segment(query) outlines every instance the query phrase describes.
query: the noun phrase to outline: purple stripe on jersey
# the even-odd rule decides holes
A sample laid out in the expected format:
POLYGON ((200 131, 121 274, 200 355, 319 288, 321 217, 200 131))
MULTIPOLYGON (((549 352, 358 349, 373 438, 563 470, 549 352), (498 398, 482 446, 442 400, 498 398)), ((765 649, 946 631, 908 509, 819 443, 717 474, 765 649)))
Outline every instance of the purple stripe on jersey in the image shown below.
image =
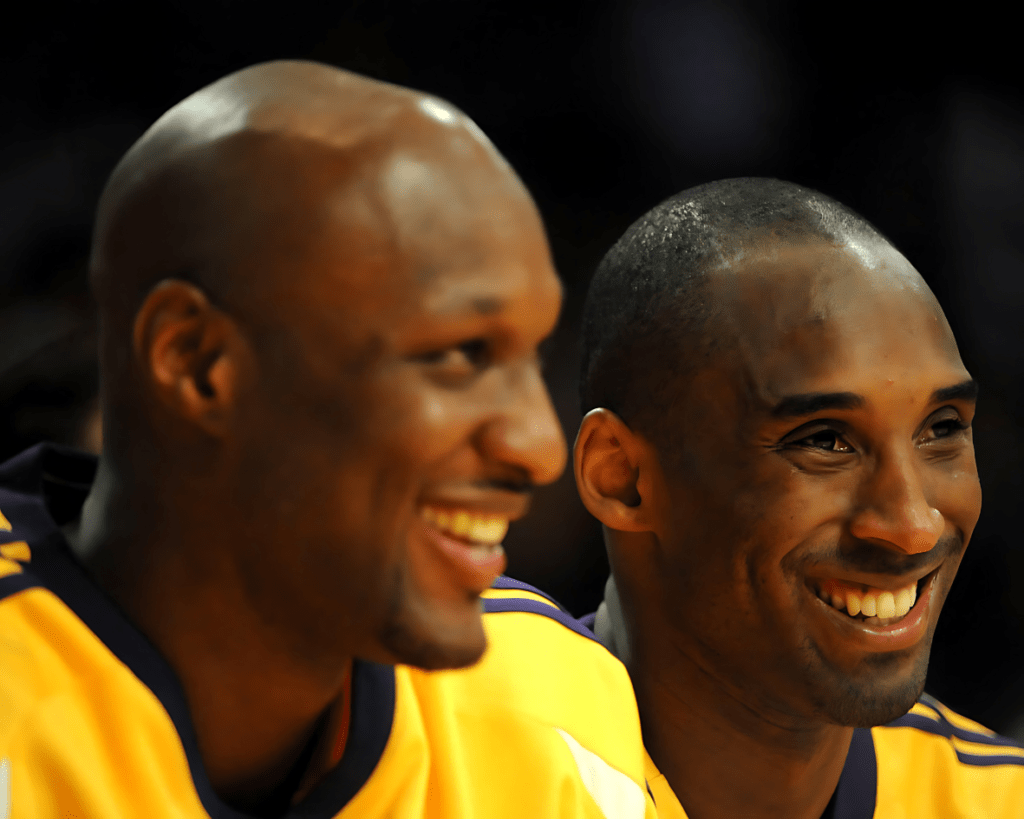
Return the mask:
MULTIPOLYGON (((51 517, 41 495, 19 495, 0 487, 0 499, 5 515, 13 515, 14 534, 28 542, 33 556, 24 573, 0 577, 0 597, 23 587, 42 586, 61 599, 100 640, 159 699, 178 734, 187 759, 197 797, 211 819, 252 819, 223 802, 213 789, 204 766, 184 692, 174 670, 149 641, 92 581, 71 553, 65 539, 51 517)), ((347 743, 342 759, 300 804, 289 811, 288 816, 309 819, 328 819, 337 815, 377 767, 392 730, 396 692, 393 666, 354 660, 352 668, 352 713, 347 743)), ((66 455, 43 446, 29 451, 37 461, 45 457, 52 459, 54 473, 61 486, 73 486, 74 466, 64 471, 66 455)), ((33 465, 20 456, 17 462, 27 469, 33 465)), ((22 483, 34 481, 32 474, 21 477, 22 483)), ((0 480, 5 472, 12 462, 0 467, 0 480)), ((70 456, 82 460, 76 452, 70 456)))
POLYGON ((596 642, 597 638, 591 631, 582 625, 574 618, 564 611, 534 600, 518 598, 483 598, 484 613, 523 612, 541 615, 557 621, 568 628, 581 635, 596 642))
POLYGON ((380 761, 392 731, 396 699, 395 667, 358 660, 353 661, 349 731, 342 758, 302 802, 288 813, 288 817, 332 817, 353 798, 368 780, 380 761))
POLYGON ((959 761, 962 763, 974 766, 984 767, 1010 764, 1008 765, 1024 766, 1024 757, 998 754, 994 755, 978 755, 963 753, 957 750, 956 755, 959 761))
MULTIPOLYGON (((993 736, 953 726, 939 711, 937 720, 918 714, 908 714, 890 723, 885 727, 904 727, 915 728, 929 733, 947 738, 955 737, 962 740, 990 746, 1020 748, 1024 748, 1018 741, 1000 736, 993 736)), ((1024 764, 1024 760, 1017 758, 1020 764, 1024 764)))
POLYGON ((596 616, 597 612, 595 611, 583 616, 578 620, 583 626, 591 631, 594 631, 596 620, 596 616))
POLYGON ((564 612, 564 609, 554 598, 542 591, 526 583, 507 576, 500 575, 490 587, 497 590, 514 590, 530 592, 541 596, 555 605, 564 612))
POLYGON ((837 789, 834 819, 872 819, 875 813, 877 784, 877 764, 873 740, 870 729, 856 728, 854 733, 837 789))

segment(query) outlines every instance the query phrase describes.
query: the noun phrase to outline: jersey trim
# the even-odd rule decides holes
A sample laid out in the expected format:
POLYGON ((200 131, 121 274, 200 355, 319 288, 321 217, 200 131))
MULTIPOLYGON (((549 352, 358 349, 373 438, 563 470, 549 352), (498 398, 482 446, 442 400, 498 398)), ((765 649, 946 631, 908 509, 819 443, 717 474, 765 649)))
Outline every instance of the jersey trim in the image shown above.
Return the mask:
POLYGON ((914 728, 949 740, 959 761, 964 764, 982 767, 1010 764, 1024 767, 1024 747, 1012 739, 974 730, 955 724, 947 717, 945 707, 928 695, 924 695, 912 712, 889 724, 888 728, 914 728))
MULTIPOLYGON (((535 600, 516 598, 483 598, 483 611, 488 614, 494 613, 523 612, 541 615, 557 621, 571 630, 584 637, 597 642, 596 636, 569 614, 563 610, 535 600)), ((535 591, 530 587, 523 584, 526 590, 535 591)))
POLYGON ((21 591, 40 586, 38 581, 29 574, 23 573, 11 574, 0 578, 0 601, 21 591))
POLYGON ((394 667, 356 660, 353 664, 349 731, 343 757, 301 803, 293 808, 287 816, 333 817, 350 801, 369 779, 380 760, 391 733, 395 707, 396 689, 394 667))
MULTIPOLYGON (((13 523, 15 538, 29 542, 32 558, 21 573, 0 578, 0 598, 25 588, 43 586, 62 600, 96 636, 159 699, 174 726, 183 747, 197 795, 211 819, 252 819, 222 802, 213 789, 205 771, 183 689, 173 669, 158 651, 105 594, 92 582, 72 555, 49 510, 55 502, 69 512, 76 496, 79 504, 84 495, 76 478, 82 471, 82 454, 69 453, 79 463, 68 463, 69 457, 51 448, 37 447, 0 466, 0 506, 13 523)), ((287 815, 323 819, 335 816, 363 786, 379 762, 392 730, 396 695, 394 667, 355 660, 352 669, 352 718, 343 757, 301 803, 291 808, 287 815)))
POLYGON ((539 596, 547 600, 561 611, 566 611, 557 601, 545 592, 526 583, 504 575, 500 575, 490 587, 497 590, 515 590, 528 592, 539 596))
POLYGON ((874 744, 870 729, 856 728, 854 732, 837 788, 834 819, 872 819, 875 811, 877 795, 877 763, 874 744))

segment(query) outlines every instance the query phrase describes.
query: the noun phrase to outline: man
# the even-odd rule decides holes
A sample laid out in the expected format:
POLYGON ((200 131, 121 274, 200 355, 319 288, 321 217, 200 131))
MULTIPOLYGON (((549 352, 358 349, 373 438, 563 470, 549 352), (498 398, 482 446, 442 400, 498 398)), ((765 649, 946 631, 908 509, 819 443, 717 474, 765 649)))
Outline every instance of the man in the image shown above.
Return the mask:
POLYGON ((1024 749, 922 696, 932 634, 982 505, 971 434, 977 392, 937 301, 911 264, 862 218, 817 192, 772 179, 737 179, 700 186, 667 200, 636 222, 604 258, 594 278, 584 313, 583 423, 575 446, 575 471, 583 502, 603 524, 614 576, 594 628, 625 661, 634 682, 647 750, 649 781, 660 817, 785 817, 789 819, 904 817, 1024 817, 1024 749))
POLYGON ((484 625, 480 599, 506 565, 500 544, 510 521, 525 514, 532 488, 552 481, 564 467, 565 445, 540 374, 536 347, 554 326, 562 297, 538 214, 522 183, 469 119, 441 100, 317 65, 285 62, 257 66, 222 79, 172 108, 133 146, 114 172, 100 202, 90 271, 101 319, 103 451, 99 461, 50 449, 31 450, 0 469, 0 528, 8 530, 0 558, 0 750, 13 816, 399 816, 643 816, 645 808, 640 730, 626 670, 544 597, 499 578, 484 625), (576 670, 593 682, 579 688, 576 670))

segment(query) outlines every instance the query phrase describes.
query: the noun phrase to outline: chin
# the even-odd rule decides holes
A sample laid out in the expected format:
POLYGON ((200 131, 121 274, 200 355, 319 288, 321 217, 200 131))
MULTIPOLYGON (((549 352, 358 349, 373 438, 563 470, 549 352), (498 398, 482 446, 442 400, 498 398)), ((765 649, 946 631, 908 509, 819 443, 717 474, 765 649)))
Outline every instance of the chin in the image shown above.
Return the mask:
POLYGON ((395 662, 427 670, 459 669, 473 665, 481 659, 488 645, 479 610, 475 610, 472 617, 466 622, 453 623, 449 618, 443 618, 442 622, 429 623, 419 620, 411 622, 406 618, 395 618, 379 633, 379 641, 395 662))
POLYGON ((851 727, 868 728, 889 723, 905 715, 919 698, 924 690, 927 667, 927 654, 923 658, 923 662, 917 661, 912 669, 898 668, 899 660, 891 655, 883 655, 878 661, 870 663, 871 668, 864 668, 860 678, 844 677, 826 692, 821 692, 817 703, 819 711, 830 723, 851 727))

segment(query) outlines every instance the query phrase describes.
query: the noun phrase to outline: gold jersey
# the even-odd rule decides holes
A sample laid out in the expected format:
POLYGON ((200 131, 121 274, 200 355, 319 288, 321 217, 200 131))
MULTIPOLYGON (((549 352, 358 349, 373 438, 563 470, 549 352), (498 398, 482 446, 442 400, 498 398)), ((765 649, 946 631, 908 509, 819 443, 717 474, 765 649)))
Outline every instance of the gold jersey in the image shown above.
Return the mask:
MULTIPOLYGON (((1024 747, 956 713, 926 695, 905 716, 889 724, 868 729, 855 729, 840 781, 825 816, 829 819, 1024 819, 1024 747)), ((646 774, 659 819, 686 819, 686 813, 664 776, 647 755, 646 774)))
MULTIPOLYGON (((350 713, 343 756, 286 815, 300 817, 427 817, 469 819, 584 817, 591 819, 653 819, 654 807, 645 785, 639 720, 626 669, 554 602, 526 585, 502 577, 484 597, 484 622, 490 645, 481 662, 467 670, 438 672, 355 661, 351 674, 350 713)), ((0 817, 107 819, 117 817, 242 819, 245 815, 221 801, 208 782, 182 688, 169 664, 89 579, 71 553, 58 525, 76 517, 96 464, 87 457, 46 447, 29 450, 0 469, 0 817)))
MULTIPOLYGON (((889 724, 866 729, 855 729, 838 786, 822 819, 1024 819, 1024 744, 998 735, 979 724, 956 713, 926 694, 906 715, 889 724)), ((592 628, 611 652, 621 657, 628 656, 631 649, 614 578, 606 584, 605 598, 597 612, 581 619, 581 624, 592 628)), ((665 777, 647 754, 644 768, 659 819, 686 819, 686 813, 665 777)))

